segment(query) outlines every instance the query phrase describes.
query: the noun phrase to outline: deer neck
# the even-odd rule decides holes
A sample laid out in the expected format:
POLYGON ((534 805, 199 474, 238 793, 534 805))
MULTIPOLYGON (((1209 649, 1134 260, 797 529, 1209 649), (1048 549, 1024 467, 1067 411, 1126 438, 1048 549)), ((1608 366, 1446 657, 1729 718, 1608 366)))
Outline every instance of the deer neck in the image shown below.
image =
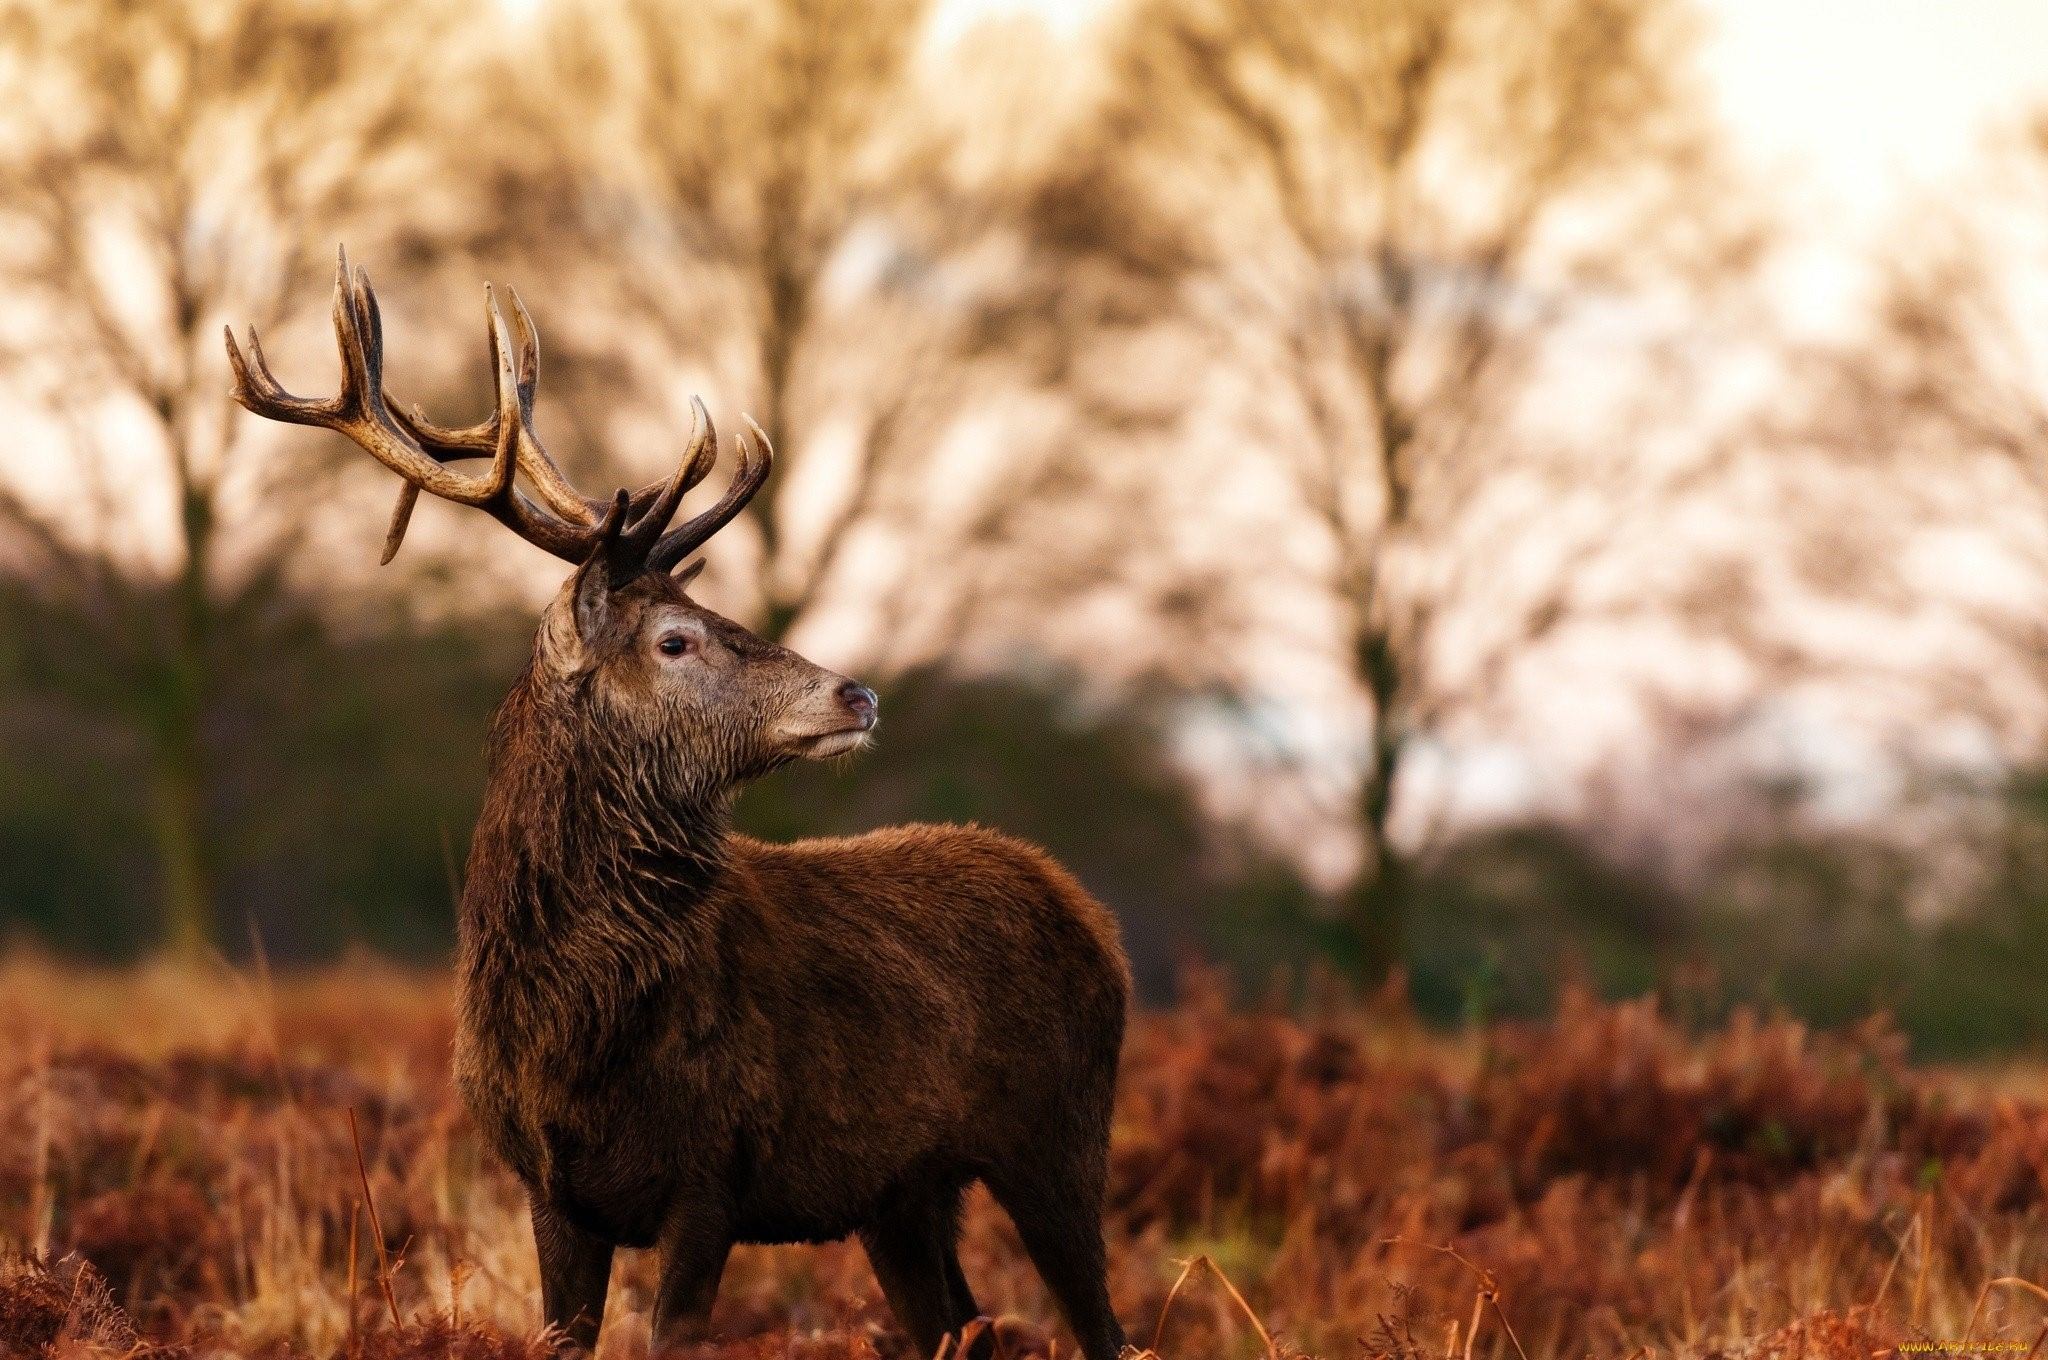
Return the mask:
POLYGON ((727 870, 731 798, 721 790, 696 799, 656 787, 646 762, 630 759, 521 687, 507 701, 494 725, 492 766, 474 840, 462 905, 460 963, 465 1015, 473 1026, 495 1032, 518 1031, 538 1051, 578 1061, 601 1061, 629 1031, 644 1024, 646 1005, 674 989, 707 996, 717 967, 717 888, 727 870))

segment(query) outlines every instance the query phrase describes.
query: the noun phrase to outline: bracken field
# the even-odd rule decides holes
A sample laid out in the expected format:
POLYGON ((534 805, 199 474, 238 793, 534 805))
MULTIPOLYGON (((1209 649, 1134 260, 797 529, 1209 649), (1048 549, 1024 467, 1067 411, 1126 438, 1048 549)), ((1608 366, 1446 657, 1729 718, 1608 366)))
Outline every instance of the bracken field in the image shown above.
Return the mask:
MULTIPOLYGON (((1553 1018, 1439 1034, 1416 1025, 1397 998, 1262 1008, 1232 1002, 1199 975, 1181 1005, 1136 1019, 1124 1058, 1108 1222, 1115 1301, 1134 1342, 1169 1359, 1299 1354, 1398 1360, 1550 1360, 1554 1357, 1856 1357, 1954 1349, 2032 1357, 2048 1331, 2048 1099, 2031 1069, 1921 1071, 1882 1021, 1832 1035, 1748 1013, 1692 1032, 1646 1001, 1612 1005, 1569 994, 1553 1018)), ((0 965, 0 1353, 28 1356, 175 1355, 515 1357, 546 1353, 520 1190, 479 1148, 449 1087, 450 1001, 447 979, 363 961, 283 978, 256 971, 85 971, 24 956, 0 965)), ((740 1249, 727 1272, 706 1357, 907 1357, 857 1245, 740 1249)), ((967 1214, 962 1257, 1008 1357, 1073 1355, 1006 1221, 977 1191, 967 1214)), ((614 1278, 603 1355, 644 1354, 653 1263, 627 1252, 614 1278)))

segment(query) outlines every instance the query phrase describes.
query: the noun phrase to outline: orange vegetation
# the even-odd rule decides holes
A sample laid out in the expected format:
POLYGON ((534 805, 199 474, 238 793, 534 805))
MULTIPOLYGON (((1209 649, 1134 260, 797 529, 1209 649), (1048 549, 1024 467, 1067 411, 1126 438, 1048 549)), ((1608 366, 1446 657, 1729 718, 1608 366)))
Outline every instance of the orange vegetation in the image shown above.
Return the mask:
MULTIPOLYGON (((1124 1059, 1109 1222, 1115 1299, 1133 1338, 1168 1359, 1304 1354, 1384 1360, 1549 1360, 1564 1357, 1862 1360, 1902 1352, 2034 1355, 2048 1318, 2048 1106, 2018 1077, 1919 1071, 1881 1021, 1836 1035, 1746 1015, 1693 1034, 1646 1001, 1609 1005, 1570 995, 1554 1018, 1435 1036, 1394 1003, 1325 1002, 1292 1012, 1235 1008, 1200 977, 1181 1006, 1138 1018, 1124 1059)), ((274 981, 259 971, 90 973, 20 957, 0 969, 0 1354, 537 1357, 537 1283, 517 1185, 480 1151, 450 1092, 447 980, 364 962, 274 981)), ((727 1273, 708 1359, 907 1357, 856 1245, 741 1250, 727 1273)), ((1010 1357, 1074 1354, 1001 1214, 977 1194, 967 1216, 962 1257, 1010 1357)), ((603 1355, 644 1354, 652 1272, 645 1256, 625 1254, 614 1282, 603 1355)))

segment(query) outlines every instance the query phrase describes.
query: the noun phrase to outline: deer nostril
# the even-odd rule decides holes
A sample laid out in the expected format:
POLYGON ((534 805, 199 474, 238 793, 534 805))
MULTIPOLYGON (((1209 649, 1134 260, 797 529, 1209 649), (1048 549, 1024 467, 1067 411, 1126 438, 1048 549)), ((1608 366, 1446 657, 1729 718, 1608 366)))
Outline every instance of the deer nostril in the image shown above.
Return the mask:
POLYGON ((838 697, 849 710, 866 725, 872 725, 878 713, 878 699, 873 691, 860 683, 849 680, 838 689, 838 697))

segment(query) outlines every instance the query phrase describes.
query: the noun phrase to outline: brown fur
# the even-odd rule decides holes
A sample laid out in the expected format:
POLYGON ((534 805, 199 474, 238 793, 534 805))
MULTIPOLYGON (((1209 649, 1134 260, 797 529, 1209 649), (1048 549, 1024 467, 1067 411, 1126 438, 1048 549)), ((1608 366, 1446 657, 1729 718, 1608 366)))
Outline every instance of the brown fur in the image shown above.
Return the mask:
POLYGON ((649 572, 616 589, 594 565, 577 572, 544 618, 533 660, 496 715, 488 790, 469 861, 461 918, 458 1081, 483 1131, 530 1188, 547 1317, 583 1346, 595 1345, 613 1246, 657 1246, 665 1253, 655 1321, 658 1345, 701 1333, 732 1243, 819 1241, 859 1232, 894 1310, 926 1355, 978 1312, 953 1250, 959 1194, 977 1178, 1004 1204, 1091 1360, 1112 1360, 1124 1342, 1106 1298, 1100 1219, 1108 1128, 1129 984, 1113 918, 1043 851, 982 828, 911 826, 849 839, 769 845, 730 831, 734 790, 790 758, 847 749, 864 701, 848 682, 688 601, 680 579, 649 572), (693 648, 679 659, 658 650, 674 634, 693 648))

